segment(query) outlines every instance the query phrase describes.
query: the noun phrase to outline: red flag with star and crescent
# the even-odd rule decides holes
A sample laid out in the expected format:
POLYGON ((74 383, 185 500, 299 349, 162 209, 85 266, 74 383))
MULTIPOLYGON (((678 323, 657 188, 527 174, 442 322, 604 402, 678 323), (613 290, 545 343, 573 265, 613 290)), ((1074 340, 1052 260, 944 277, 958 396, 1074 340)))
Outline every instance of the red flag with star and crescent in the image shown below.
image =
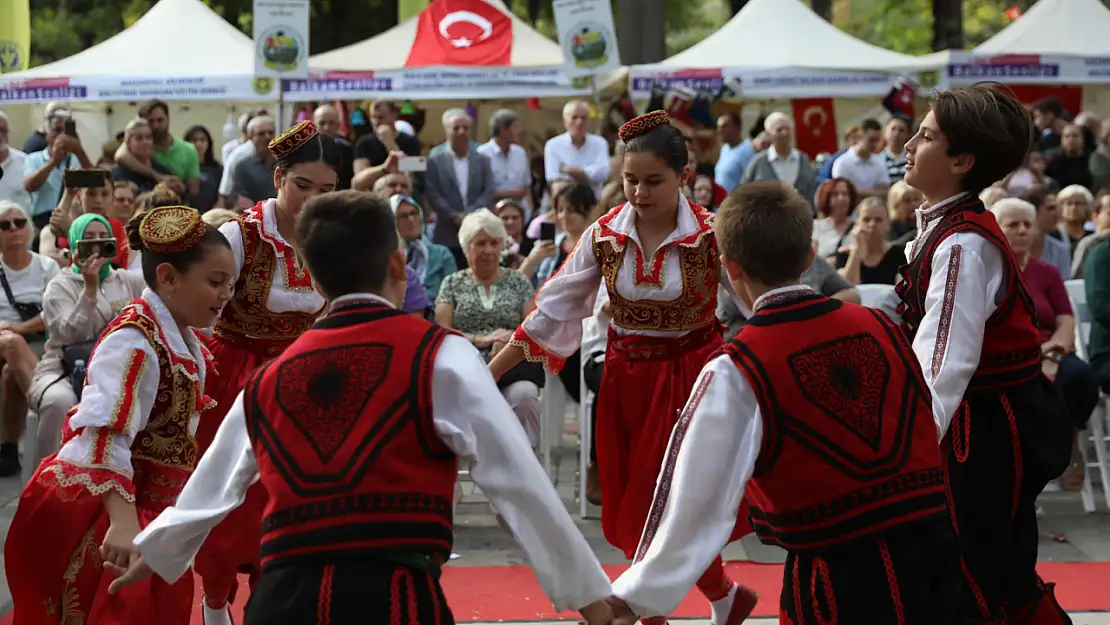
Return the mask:
POLYGON ((509 16, 483 0, 434 0, 419 14, 415 39, 405 67, 440 66, 510 66, 513 42, 512 21, 509 16))

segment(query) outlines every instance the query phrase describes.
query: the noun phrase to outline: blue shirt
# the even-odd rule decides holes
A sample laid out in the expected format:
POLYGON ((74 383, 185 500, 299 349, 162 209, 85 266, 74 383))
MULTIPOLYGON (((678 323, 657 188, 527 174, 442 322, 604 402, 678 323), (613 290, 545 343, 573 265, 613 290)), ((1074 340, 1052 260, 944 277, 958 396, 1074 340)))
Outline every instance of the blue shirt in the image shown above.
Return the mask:
POLYGON ((727 144, 722 144, 714 173, 715 182, 725 189, 729 194, 739 186, 741 178, 756 153, 753 143, 749 138, 733 148, 727 144))
POLYGON ((835 162, 838 158, 844 154, 847 150, 842 150, 830 156, 823 164, 816 177, 815 186, 818 187, 824 182, 832 178, 832 169, 835 162))
MULTIPOLYGON (((63 163, 54 168, 40 187, 35 191, 31 193, 31 211, 32 217, 52 212, 61 199, 64 188, 64 171, 67 169, 80 168, 80 163, 74 155, 70 154, 63 163)), ((45 149, 27 155, 24 168, 24 176, 36 173, 44 166, 50 162, 50 156, 45 149)))

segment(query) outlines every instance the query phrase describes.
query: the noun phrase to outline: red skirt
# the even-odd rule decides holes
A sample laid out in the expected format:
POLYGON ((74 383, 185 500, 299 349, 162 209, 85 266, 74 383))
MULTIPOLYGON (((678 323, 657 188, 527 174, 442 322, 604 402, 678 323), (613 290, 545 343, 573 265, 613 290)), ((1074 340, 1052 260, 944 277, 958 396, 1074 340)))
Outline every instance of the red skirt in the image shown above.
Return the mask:
MULTIPOLYGON (((190 625, 193 601, 193 575, 188 571, 173 585, 154 575, 111 596, 106 590, 115 577, 103 569, 99 550, 110 523, 102 501, 103 494, 92 494, 79 469, 52 456, 44 461, 24 489, 5 543, 5 566, 14 606, 13 625, 60 625, 74 623, 97 625, 190 625)), ((139 525, 143 528, 176 499, 189 475, 186 471, 136 462, 134 484, 139 525)))
MULTIPOLYGON (((268 496, 260 481, 249 487, 244 503, 233 511, 211 531, 195 559, 194 568, 204 581, 207 589, 213 581, 220 580, 217 584, 236 584, 236 572, 253 573, 259 570, 261 521, 268 496)), ((203 414, 195 435, 201 455, 211 446, 219 427, 252 373, 277 354, 251 349, 218 335, 208 343, 215 362, 216 373, 207 377, 205 383, 206 393, 218 403, 203 414)))
MULTIPOLYGON (((721 334, 715 325, 677 338, 619 335, 610 331, 602 382, 599 392, 596 430, 598 465, 602 487, 602 526, 606 539, 632 560, 639 543, 651 506, 664 457, 679 413, 685 405, 701 370, 711 356, 722 344, 721 334)), ((731 539, 735 540, 751 532, 745 503, 740 512, 731 539)))

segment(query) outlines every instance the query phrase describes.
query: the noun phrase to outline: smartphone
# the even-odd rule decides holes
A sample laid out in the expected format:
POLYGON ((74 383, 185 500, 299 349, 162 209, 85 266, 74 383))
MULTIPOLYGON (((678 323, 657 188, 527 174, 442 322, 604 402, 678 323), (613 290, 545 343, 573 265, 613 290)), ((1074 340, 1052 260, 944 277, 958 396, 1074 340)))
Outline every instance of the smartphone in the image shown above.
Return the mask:
POLYGON ((71 169, 64 172, 64 181, 65 187, 73 189, 82 188, 96 188, 106 186, 108 182, 109 173, 103 169, 71 169))
POLYGON ((77 242, 77 255, 79 259, 90 258, 95 252, 99 257, 111 259, 115 257, 117 253, 117 246, 115 240, 111 239, 84 239, 77 242))
POLYGON ((64 134, 71 137, 76 137, 77 135, 76 123, 74 119, 70 118, 65 120, 64 125, 64 134))
POLYGON ((405 173, 414 173, 425 172, 427 169, 427 159, 423 156, 405 156, 398 159, 398 170, 405 173))
POLYGON ((540 241, 549 241, 554 242, 556 235, 556 227, 554 223, 546 222, 540 223, 540 241))

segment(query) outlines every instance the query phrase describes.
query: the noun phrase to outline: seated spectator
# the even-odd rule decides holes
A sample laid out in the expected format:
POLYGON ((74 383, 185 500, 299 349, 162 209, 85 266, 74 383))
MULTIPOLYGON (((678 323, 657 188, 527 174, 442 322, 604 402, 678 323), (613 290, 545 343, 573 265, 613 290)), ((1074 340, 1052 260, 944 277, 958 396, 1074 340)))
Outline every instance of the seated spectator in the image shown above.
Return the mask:
POLYGON ((851 232, 849 245, 841 248, 836 258, 836 265, 841 275, 854 285, 867 284, 879 284, 894 285, 898 279, 898 268, 906 262, 905 247, 890 242, 887 235, 890 228, 888 209, 880 198, 872 197, 863 200, 858 207, 855 225, 851 232))
POLYGON ((141 294, 145 284, 141 276, 133 272, 116 270, 104 259, 95 254, 82 257, 78 241, 113 239, 110 224, 103 216, 85 213, 77 218, 70 227, 68 237, 73 264, 50 280, 44 293, 42 315, 48 334, 44 355, 35 368, 29 391, 30 404, 39 415, 38 448, 40 459, 57 451, 65 415, 78 401, 70 375, 78 359, 88 362, 93 344, 101 332, 126 304, 141 294))
POLYGON ((134 211, 134 206, 135 198, 139 193, 137 186, 132 183, 124 181, 114 181, 112 192, 112 203, 110 207, 107 211, 107 216, 111 219, 117 219, 126 225, 134 211))
POLYGON ((1005 189, 999 186, 992 186, 986 188, 980 193, 979 198, 986 208, 990 209, 993 204, 998 201, 1007 197, 1009 197, 1005 189))
MULTIPOLYGON (((129 154, 140 164, 147 169, 166 176, 172 175, 168 168, 154 161, 154 140, 150 125, 145 119, 138 118, 129 122, 125 128, 125 143, 129 154)), ((117 181, 126 181, 132 183, 142 192, 147 192, 151 190, 158 184, 158 180, 140 173, 141 170, 134 170, 121 165, 115 165, 111 171, 112 178, 117 181)), ((178 192, 183 193, 185 189, 183 183, 177 179, 173 179, 173 184, 179 185, 178 192)))
MULTIPOLYGON (((494 208, 494 212, 502 221, 509 239, 506 248, 503 252, 503 265, 515 269, 519 269, 532 252, 535 240, 525 234, 526 214, 524 207, 517 201, 509 199, 499 201, 494 208)), ((530 271, 534 271, 534 264, 530 271)))
MULTIPOLYGON (((805 285, 827 297, 858 304, 862 301, 859 292, 827 262, 816 258, 809 268, 802 274, 799 284, 805 285)), ((726 342, 739 331, 747 319, 744 313, 738 307, 734 299, 722 287, 718 291, 717 317, 722 324, 726 326, 725 337, 726 342)))
POLYGON ((0 418, 3 427, 0 433, 0 478, 15 475, 21 471, 19 456, 19 441, 26 426, 28 390, 39 357, 43 352, 45 327, 42 316, 43 295, 48 283, 60 270, 57 262, 29 250, 33 230, 30 215, 21 205, 0 200, 0 284, 5 287, 0 295, 0 384, 2 391, 0 418))
POLYGON ((716 204, 714 201, 715 189, 713 181, 708 176, 698 175, 693 184, 693 202, 698 205, 703 207, 712 212, 716 212, 716 204))
POLYGON ((204 214, 213 208, 219 200, 219 185, 223 176, 223 166, 214 159, 212 137, 208 130, 203 125, 194 125, 185 133, 185 141, 194 145, 198 154, 200 173, 200 187, 199 194, 192 199, 194 208, 204 214))
POLYGON ((406 290, 401 308, 402 311, 423 319, 433 316, 431 302, 418 274, 410 267, 406 265, 406 290))
POLYGON ((925 201, 924 196, 917 190, 900 180, 892 185, 887 197, 887 205, 891 222, 891 227, 888 238, 897 244, 904 245, 914 239, 917 233, 916 216, 916 211, 925 201))
POLYGON ((816 244, 816 255, 818 259, 827 260, 836 255, 839 249, 844 246, 846 238, 852 227, 851 214, 860 198, 852 182, 842 178, 834 178, 823 183, 816 193, 816 209, 818 218, 814 222, 813 238, 816 244))
MULTIPOLYGON (((114 202, 114 188, 105 169, 102 186, 73 189, 67 187, 50 221, 50 227, 42 229, 39 235, 39 252, 52 259, 61 267, 69 266, 69 247, 66 238, 70 224, 80 215, 85 213, 101 215, 106 217, 114 202)), ((120 251, 126 246, 126 236, 123 236, 120 251)))
POLYGON ((1028 189, 1035 186, 1045 186, 1049 192, 1059 189, 1059 185, 1055 179, 1045 175, 1046 161, 1043 153, 1037 150, 1031 150, 1026 157, 1025 165, 1004 178, 1001 185, 1011 197, 1019 197, 1028 189))
MULTIPOLYGON (((1063 280, 1054 267, 1032 257, 1030 253, 1036 218, 1036 209, 1027 202, 1016 199, 1005 199, 996 203, 992 210, 1014 253, 1035 306, 1038 325, 1041 335, 1043 359, 1042 366, 1045 375, 1052 380, 1063 396, 1076 430, 1085 426, 1099 399, 1098 384, 1093 368, 1074 354, 1075 319, 1063 280)), ((1082 485, 1083 464, 1074 462, 1064 476, 1062 486, 1074 489, 1082 485)))
POLYGON ((404 172, 385 172, 383 175, 375 180, 372 187, 374 193, 387 200, 394 195, 399 195, 412 196, 412 182, 408 174, 404 172))
POLYGON ((1067 124, 1063 129, 1060 135, 1060 143, 1059 147, 1047 150, 1045 154, 1046 161, 1045 174, 1055 179, 1063 187, 1077 185, 1090 189, 1093 180, 1089 166, 1089 154, 1085 148, 1085 142, 1082 129, 1074 124, 1067 124))
MULTIPOLYGON (((537 240, 540 238, 541 226, 544 223, 554 223, 554 218, 553 203, 549 202, 547 210, 541 214, 534 217, 527 227, 526 234, 530 239, 537 240)), ((566 179, 557 179, 549 183, 548 188, 549 197, 552 199, 556 196, 560 189, 572 183, 566 179)), ((556 224, 556 234, 560 233, 556 224)))
MULTIPOLYGON (((501 253, 507 237, 502 221, 486 209, 479 209, 465 216, 459 228, 459 243, 466 255, 469 267, 447 277, 441 285, 435 306, 436 322, 446 328, 459 331, 478 348, 487 360, 510 341, 513 331, 534 308, 534 287, 520 272, 500 267, 501 253)), ((539 389, 543 386, 545 378, 542 364, 522 362, 504 375, 497 385, 520 420, 533 447, 539 443, 540 425, 539 389)))
POLYGON ((1095 225, 1095 234, 1089 236, 1080 241, 1074 252, 1071 270, 1072 279, 1082 279, 1088 252, 1094 244, 1107 240, 1110 236, 1110 188, 1100 191, 1095 203, 1093 220, 1095 225))
POLYGON ((1077 185, 1071 185, 1062 189, 1057 195, 1057 202, 1060 209, 1060 219, 1058 227, 1055 231, 1047 233, 1069 245, 1069 251, 1073 255, 1080 241, 1093 232, 1087 228, 1095 198, 1087 188, 1077 185))
POLYGON ((838 158, 832 168, 832 178, 845 178, 851 181, 860 196, 870 196, 885 197, 891 184, 890 173, 885 159, 880 152, 879 147, 881 139, 881 127, 875 119, 866 119, 861 122, 861 132, 859 140, 848 150, 838 158))
POLYGON ((1034 206, 1037 214, 1031 249, 1032 256, 1057 268, 1061 277, 1070 276, 1071 256, 1069 246, 1056 236, 1050 236, 1051 233, 1058 233, 1059 214, 1056 194, 1043 185, 1035 185, 1026 189, 1019 197, 1034 206))
POLYGON ((425 218, 422 208, 412 197, 405 195, 393 195, 389 200, 396 219, 398 231, 406 251, 407 265, 416 275, 419 283, 426 291, 426 299, 434 300, 445 277, 458 271, 454 256, 449 249, 444 246, 432 243, 425 233, 425 218))

